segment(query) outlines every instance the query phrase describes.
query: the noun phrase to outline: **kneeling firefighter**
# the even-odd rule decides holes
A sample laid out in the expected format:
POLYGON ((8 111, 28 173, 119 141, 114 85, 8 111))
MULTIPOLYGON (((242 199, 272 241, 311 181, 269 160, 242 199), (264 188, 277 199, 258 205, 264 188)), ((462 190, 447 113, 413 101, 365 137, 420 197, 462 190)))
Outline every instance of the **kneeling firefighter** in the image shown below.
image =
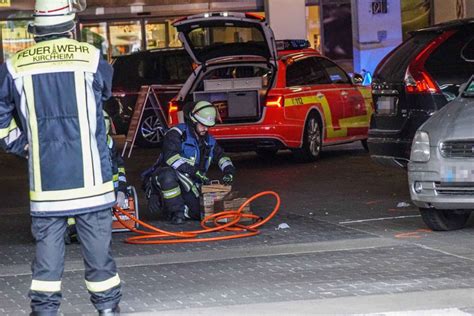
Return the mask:
POLYGON ((212 162, 216 162, 223 173, 222 183, 229 185, 233 182, 235 168, 230 158, 224 155, 223 149, 219 146, 214 138, 207 131, 215 125, 217 113, 216 108, 210 103, 206 101, 198 101, 187 116, 186 122, 173 127, 165 134, 161 156, 158 162, 158 167, 150 177, 151 191, 149 195, 151 211, 159 211, 161 198, 163 197, 164 209, 173 224, 183 224, 186 219, 201 220, 199 196, 201 185, 210 183, 206 174, 212 162))

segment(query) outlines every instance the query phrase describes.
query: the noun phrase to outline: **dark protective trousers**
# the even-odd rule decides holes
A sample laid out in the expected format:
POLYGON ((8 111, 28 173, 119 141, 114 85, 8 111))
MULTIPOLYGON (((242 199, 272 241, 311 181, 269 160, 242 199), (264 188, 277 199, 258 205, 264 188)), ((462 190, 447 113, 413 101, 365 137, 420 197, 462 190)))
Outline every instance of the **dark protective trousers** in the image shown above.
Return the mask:
POLYGON ((185 207, 188 206, 188 216, 192 219, 197 220, 201 220, 200 209, 200 204, 199 195, 198 198, 192 190, 187 191, 179 179, 176 171, 170 167, 159 167, 155 173, 160 187, 166 212, 170 217, 176 214, 184 215, 185 207))
MULTIPOLYGON (((91 301, 97 310, 103 310, 117 306, 121 298, 121 287, 115 263, 111 255, 112 217, 110 209, 75 216, 76 226, 85 266, 85 280, 86 286, 91 296, 91 301)), ((32 217, 32 233, 36 243, 36 251, 35 258, 32 264, 32 283, 29 293, 31 301, 31 308, 34 315, 56 315, 60 305, 61 296, 61 279, 63 274, 65 250, 64 235, 67 225, 67 217, 32 217)))

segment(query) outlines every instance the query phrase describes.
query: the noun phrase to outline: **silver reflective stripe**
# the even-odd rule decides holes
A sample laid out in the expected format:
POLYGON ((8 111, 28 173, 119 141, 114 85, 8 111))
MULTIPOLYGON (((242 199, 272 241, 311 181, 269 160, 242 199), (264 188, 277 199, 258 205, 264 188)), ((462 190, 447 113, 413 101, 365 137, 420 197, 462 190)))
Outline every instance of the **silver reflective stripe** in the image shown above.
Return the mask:
POLYGON ((232 161, 231 162, 230 158, 226 157, 222 157, 219 161, 218 164, 220 169, 223 170, 228 166, 233 166, 232 161))
MULTIPOLYGON (((75 209, 80 209, 91 208, 96 207, 102 205, 107 206, 116 201, 115 193, 112 191, 105 194, 93 197, 88 197, 70 200, 56 201, 43 201, 45 202, 30 200, 30 207, 32 212, 42 212, 46 213, 51 212, 68 210, 75 209)), ((113 190, 113 186, 111 182, 110 189, 113 190)))
POLYGON ((33 180, 31 181, 33 186, 29 188, 37 192, 42 192, 41 171, 40 159, 39 146, 39 135, 38 128, 35 105, 34 91, 32 77, 31 75, 23 77, 24 85, 24 91, 26 99, 27 110, 28 114, 29 134, 30 134, 29 141, 29 154, 30 172, 30 176, 33 180))
POLYGON ((180 195, 181 193, 180 187, 179 186, 169 190, 164 190, 162 191, 164 199, 171 199, 176 197, 180 195))
POLYGON ((61 281, 48 281, 34 280, 33 278, 30 289, 33 291, 42 292, 60 292, 61 290, 61 281))
POLYGON ((120 176, 119 175, 118 180, 122 182, 126 182, 126 177, 124 176, 120 176))
POLYGON ((89 291, 94 293, 107 291, 108 290, 119 285, 120 283, 120 279, 117 273, 116 275, 106 280, 97 282, 85 280, 86 286, 89 291))
MULTIPOLYGON (((94 74, 89 72, 83 73, 81 75, 80 71, 77 75, 78 79, 83 79, 79 82, 86 89, 80 93, 84 93, 82 100, 83 104, 87 110, 87 115, 89 118, 90 146, 90 151, 92 155, 92 166, 94 170, 95 184, 104 182, 102 175, 101 157, 100 156, 96 135, 97 129, 97 104, 93 88, 94 74)), ((76 94, 79 94, 79 89, 78 91, 76 87, 76 94)), ((78 103, 78 107, 82 105, 81 103, 78 103)), ((99 122, 102 124, 103 122, 99 122)))
POLYGON ((199 195, 199 190, 197 186, 195 185, 192 186, 192 191, 195 195, 197 198, 198 198, 200 194, 199 195))
POLYGON ((176 161, 172 164, 171 165, 172 168, 176 169, 180 166, 187 162, 184 158, 180 158, 180 159, 176 161))
POLYGON ((16 130, 11 131, 6 139, 5 138, 6 145, 9 145, 20 137, 22 133, 21 132, 19 128, 14 129, 16 130))
POLYGON ((8 145, 9 145, 19 138, 21 135, 22 134, 19 128, 15 128, 13 129, 8 131, 0 130, 0 139, 3 139, 7 146, 8 145))
POLYGON ((171 165, 176 161, 180 159, 182 157, 178 154, 176 154, 174 155, 168 159, 167 159, 166 163, 169 165, 171 165))
POLYGON ((188 192, 190 191, 192 186, 193 186, 193 182, 191 179, 180 172, 177 172, 178 177, 180 181, 183 185, 186 192, 188 192))
POLYGON ((226 161, 228 162, 223 163, 220 168, 222 170, 223 170, 228 166, 233 166, 232 162, 230 161, 226 161))
POLYGON ((178 127, 174 127, 170 129, 166 132, 168 133, 174 130, 175 131, 177 131, 181 136, 183 133, 178 127))

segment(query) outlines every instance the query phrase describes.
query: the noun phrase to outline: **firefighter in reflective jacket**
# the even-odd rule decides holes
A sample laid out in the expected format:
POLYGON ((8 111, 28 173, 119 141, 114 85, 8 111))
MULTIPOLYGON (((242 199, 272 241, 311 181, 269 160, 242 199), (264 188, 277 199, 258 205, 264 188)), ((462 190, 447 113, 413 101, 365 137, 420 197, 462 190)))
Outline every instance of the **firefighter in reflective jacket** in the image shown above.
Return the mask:
POLYGON ((100 315, 117 315, 119 311, 118 304, 121 297, 121 286, 115 263, 110 252, 112 219, 109 209, 116 203, 102 106, 102 102, 111 95, 112 68, 107 62, 101 59, 99 50, 91 45, 73 40, 70 35, 75 26, 74 19, 75 13, 85 8, 85 0, 36 0, 34 22, 29 27, 29 32, 35 35, 36 44, 15 54, 10 60, 0 66, 0 146, 8 152, 28 158, 30 186, 30 205, 32 220, 32 232, 36 242, 36 251, 32 269, 32 281, 29 293, 32 315, 56 315, 60 306, 61 294, 61 279, 64 267, 65 244, 63 238, 68 217, 75 217, 85 265, 85 284, 91 296, 91 300, 100 315), (23 129, 19 128, 12 114, 16 109, 23 129))
MULTIPOLYGON (((173 224, 182 224, 187 219, 200 220, 200 209, 199 198, 201 185, 209 183, 206 173, 211 163, 216 162, 223 173, 223 183, 232 184, 235 169, 229 157, 225 156, 223 151, 214 138, 208 134, 208 129, 215 125, 217 112, 213 105, 205 101, 199 101, 194 106, 186 122, 173 127, 165 134, 162 153, 161 165, 154 174, 152 180, 162 194, 165 208, 173 224)), ((151 201, 159 198, 156 193, 150 197, 151 201)))

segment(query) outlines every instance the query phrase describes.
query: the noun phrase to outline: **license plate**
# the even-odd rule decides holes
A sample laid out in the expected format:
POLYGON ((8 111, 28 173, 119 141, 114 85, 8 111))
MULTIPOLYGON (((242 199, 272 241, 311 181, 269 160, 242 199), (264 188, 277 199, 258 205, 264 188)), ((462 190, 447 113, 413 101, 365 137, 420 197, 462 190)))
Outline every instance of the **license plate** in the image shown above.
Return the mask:
POLYGON ((376 113, 382 115, 391 115, 395 114, 395 109, 396 97, 383 96, 379 96, 377 100, 376 105, 376 113))
POLYGON ((458 164, 454 165, 442 165, 440 174, 443 182, 474 182, 474 169, 472 165, 468 164, 458 164))

